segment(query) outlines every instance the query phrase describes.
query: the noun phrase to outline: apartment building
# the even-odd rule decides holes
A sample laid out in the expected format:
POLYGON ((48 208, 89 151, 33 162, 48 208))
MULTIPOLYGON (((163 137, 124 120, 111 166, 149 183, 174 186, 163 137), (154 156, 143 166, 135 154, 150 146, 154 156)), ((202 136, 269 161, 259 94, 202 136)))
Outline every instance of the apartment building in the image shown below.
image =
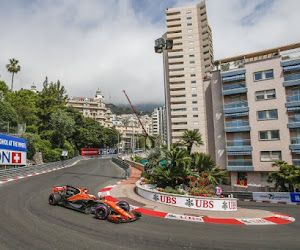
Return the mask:
POLYGON ((213 68, 213 53, 211 29, 208 23, 206 9, 205 1, 193 6, 166 9, 166 20, 167 26, 166 39, 173 40, 173 49, 165 52, 165 70, 167 86, 166 93, 166 98, 168 103, 169 111, 170 134, 172 143, 178 141, 185 130, 195 130, 201 133, 205 145, 198 147, 194 147, 193 151, 209 152, 207 124, 206 119, 206 94, 207 90, 203 80, 213 68))
POLYGON ((211 155, 215 158, 216 163, 230 172, 232 185, 251 186, 269 185, 267 181, 268 172, 278 170, 271 165, 277 160, 282 160, 295 165, 300 164, 300 43, 298 43, 220 60, 221 69, 212 71, 211 78, 206 81, 210 85, 211 93, 210 104, 212 113, 208 117, 208 122, 212 125, 215 154, 211 155))
POLYGON ((81 112, 84 117, 91 118, 97 120, 100 124, 101 125, 105 127, 112 127, 112 114, 110 109, 106 107, 104 97, 99 89, 96 92, 95 98, 79 97, 71 97, 71 98, 67 100, 67 106, 72 106, 80 112, 81 112))
POLYGON ((166 110, 164 106, 163 107, 155 108, 153 112, 152 113, 152 134, 155 135, 159 135, 164 143, 166 144, 167 139, 166 122, 166 110))

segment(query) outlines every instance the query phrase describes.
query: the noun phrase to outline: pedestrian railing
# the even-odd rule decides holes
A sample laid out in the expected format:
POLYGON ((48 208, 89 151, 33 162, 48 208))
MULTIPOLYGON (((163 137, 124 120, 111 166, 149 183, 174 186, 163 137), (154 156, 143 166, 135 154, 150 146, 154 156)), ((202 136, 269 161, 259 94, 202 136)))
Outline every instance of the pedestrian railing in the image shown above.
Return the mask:
POLYGON ((128 179, 131 174, 131 165, 124 161, 119 159, 116 157, 112 157, 112 161, 117 164, 117 165, 125 170, 126 174, 126 179, 128 179))

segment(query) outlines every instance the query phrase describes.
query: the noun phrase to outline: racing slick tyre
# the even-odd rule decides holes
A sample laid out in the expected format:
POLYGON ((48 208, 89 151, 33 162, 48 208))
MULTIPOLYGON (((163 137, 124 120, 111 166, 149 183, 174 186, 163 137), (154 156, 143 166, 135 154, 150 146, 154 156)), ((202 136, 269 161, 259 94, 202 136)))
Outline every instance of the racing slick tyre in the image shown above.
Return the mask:
POLYGON ((95 217, 101 220, 103 220, 107 219, 111 211, 110 207, 109 207, 105 204, 101 204, 95 208, 95 217))
POLYGON ((50 193, 48 200, 50 205, 58 205, 58 204, 62 199, 61 195, 60 194, 52 193, 51 195, 50 193))
POLYGON ((128 202, 124 201, 121 201, 117 203, 117 206, 121 207, 121 208, 127 212, 131 211, 130 210, 130 206, 128 202))

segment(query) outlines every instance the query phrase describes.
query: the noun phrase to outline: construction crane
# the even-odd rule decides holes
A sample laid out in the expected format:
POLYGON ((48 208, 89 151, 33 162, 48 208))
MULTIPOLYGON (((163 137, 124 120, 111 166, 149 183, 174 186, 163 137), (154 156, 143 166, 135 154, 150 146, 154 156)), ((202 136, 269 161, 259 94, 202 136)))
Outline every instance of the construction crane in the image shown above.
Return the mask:
POLYGON ((148 137, 148 134, 143 125, 136 111, 129 98, 124 89, 123 91, 126 97, 132 108, 132 109, 134 112, 138 120, 144 131, 146 137, 148 137))

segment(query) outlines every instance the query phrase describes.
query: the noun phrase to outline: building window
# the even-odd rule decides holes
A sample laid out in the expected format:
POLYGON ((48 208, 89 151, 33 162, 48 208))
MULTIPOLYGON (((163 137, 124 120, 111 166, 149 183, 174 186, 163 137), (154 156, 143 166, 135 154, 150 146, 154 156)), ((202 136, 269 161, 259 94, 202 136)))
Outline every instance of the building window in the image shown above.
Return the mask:
POLYGON ((190 58, 194 57, 194 54, 190 54, 189 56, 190 58))
POLYGON ((189 48, 189 51, 194 51, 194 48, 189 48))
POLYGON ((254 81, 258 81, 263 80, 270 79, 274 78, 273 70, 266 70, 268 71, 255 72, 254 75, 254 81))
POLYGON ((192 94, 192 97, 197 97, 197 94, 192 94))
POLYGON ((195 80, 190 82, 193 84, 197 83, 196 82, 195 80))
POLYGON ((194 131, 199 131, 199 129, 194 129, 194 131))
POLYGON ((194 91, 198 89, 196 87, 192 87, 192 91, 194 91))
POLYGON ((196 74, 192 74, 189 76, 193 77, 196 77, 196 74))
POLYGON ((193 35, 189 35, 188 38, 188 39, 192 39, 193 37, 193 35))
POLYGON ((279 130, 269 130, 267 131, 259 131, 259 140, 279 140, 280 138, 279 134, 279 130))
POLYGON ((260 120, 265 120, 278 119, 278 114, 277 109, 273 109, 275 110, 267 110, 261 111, 257 111, 257 119, 260 120))
POLYGON ((199 122, 193 122, 194 125, 199 125, 199 122))
POLYGON ((187 26, 192 26, 192 23, 187 23, 187 26))
POLYGON ((191 17, 187 17, 187 20, 191 20, 193 18, 191 17))
POLYGON ((190 69, 191 71, 195 71, 195 67, 191 67, 190 69))
POLYGON ((267 182, 268 176, 268 172, 261 172, 261 182, 267 182))
POLYGON ((197 115, 193 115, 194 118, 197 118, 199 116, 197 115))
POLYGON ((204 54, 204 55, 209 53, 209 51, 206 51, 202 53, 204 54))
POLYGON ((186 13, 187 14, 189 14, 193 12, 191 10, 187 10, 186 13))
POLYGON ((192 29, 188 29, 188 31, 190 34, 193 30, 192 29))
POLYGON ((188 43, 189 45, 193 45, 195 43, 193 41, 189 41, 188 43))
POLYGON ((282 160, 281 151, 261 151, 261 161, 264 162, 272 162, 280 160, 282 160))
POLYGON ((190 64, 194 64, 196 62, 194 61, 190 61, 190 64))
POLYGON ((192 104, 197 104, 197 101, 192 101, 192 104))
POLYGON ((275 89, 271 89, 273 90, 256 91, 255 93, 256 101, 265 100, 274 99, 276 98, 276 94, 275 89))
POLYGON ((198 108, 194 108, 191 110, 195 111, 198 111, 198 108))

